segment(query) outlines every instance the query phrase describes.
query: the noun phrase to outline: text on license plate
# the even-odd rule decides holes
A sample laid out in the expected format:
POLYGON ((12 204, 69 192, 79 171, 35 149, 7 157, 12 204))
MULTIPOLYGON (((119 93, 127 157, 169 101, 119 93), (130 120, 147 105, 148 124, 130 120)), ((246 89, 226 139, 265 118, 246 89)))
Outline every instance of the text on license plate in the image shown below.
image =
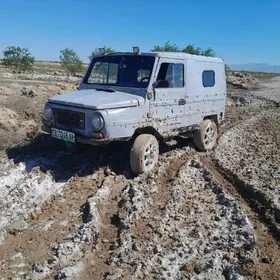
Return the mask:
POLYGON ((51 135, 56 138, 61 139, 65 141, 66 141, 70 142, 75 143, 75 134, 71 132, 66 131, 58 129, 52 128, 52 133, 51 135))

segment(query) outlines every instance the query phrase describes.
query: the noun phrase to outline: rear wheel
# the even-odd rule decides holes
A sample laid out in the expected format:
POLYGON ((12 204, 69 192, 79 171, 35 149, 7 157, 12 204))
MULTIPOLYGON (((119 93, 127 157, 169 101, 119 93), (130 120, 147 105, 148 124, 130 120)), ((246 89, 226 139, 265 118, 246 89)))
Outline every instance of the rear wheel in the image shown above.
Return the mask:
POLYGON ((211 150, 215 147, 217 140, 218 133, 217 132, 217 127, 216 123, 212 120, 208 119, 202 121, 200 125, 200 129, 195 131, 194 133, 193 140, 194 145, 201 151, 204 151, 211 150))
POLYGON ((155 136, 148 134, 140 134, 135 140, 132 147, 130 154, 130 165, 133 172, 137 175, 142 173, 146 173, 152 170, 156 165, 158 161, 159 151, 159 145, 157 140, 155 136))

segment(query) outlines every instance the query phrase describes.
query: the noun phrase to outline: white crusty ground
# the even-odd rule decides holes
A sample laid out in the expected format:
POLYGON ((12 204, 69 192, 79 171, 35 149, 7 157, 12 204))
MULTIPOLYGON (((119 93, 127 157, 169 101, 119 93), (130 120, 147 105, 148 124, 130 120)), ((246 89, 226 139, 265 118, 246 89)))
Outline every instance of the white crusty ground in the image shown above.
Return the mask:
POLYGON ((120 279, 129 274, 134 279, 223 279, 226 274, 231 279, 244 279, 242 263, 250 262, 255 256, 255 241, 254 230, 248 219, 234 200, 212 181, 212 177, 207 169, 198 161, 188 161, 181 169, 171 188, 171 196, 165 207, 162 215, 155 215, 153 208, 157 203, 159 189, 156 182, 152 182, 148 185, 139 179, 126 187, 123 191, 119 215, 122 225, 120 229, 118 245, 116 249, 111 252, 111 256, 108 261, 114 270, 106 279, 120 279), (136 221, 142 221, 152 230, 140 239, 134 231, 133 226, 136 221))
POLYGON ((39 161, 45 164, 51 164, 51 161, 44 158, 37 158, 29 160, 25 163, 16 164, 11 160, 7 162, 3 160, 0 164, 0 231, 3 237, 0 244, 4 242, 4 234, 10 226, 18 221, 22 223, 26 220, 29 214, 35 211, 39 211, 44 202, 48 200, 53 195, 60 193, 63 189, 66 183, 67 182, 55 182, 52 176, 49 172, 43 173, 37 168, 31 168, 39 165, 39 161))
POLYGON ((275 109, 264 111, 257 115, 247 120, 223 134, 219 140, 218 146, 215 151, 215 158, 219 166, 223 168, 228 173, 235 176, 240 182, 244 182, 244 187, 253 195, 257 195, 262 202, 268 208, 274 209, 276 214, 280 212, 280 154, 279 150, 280 140, 280 109, 276 108, 275 109))

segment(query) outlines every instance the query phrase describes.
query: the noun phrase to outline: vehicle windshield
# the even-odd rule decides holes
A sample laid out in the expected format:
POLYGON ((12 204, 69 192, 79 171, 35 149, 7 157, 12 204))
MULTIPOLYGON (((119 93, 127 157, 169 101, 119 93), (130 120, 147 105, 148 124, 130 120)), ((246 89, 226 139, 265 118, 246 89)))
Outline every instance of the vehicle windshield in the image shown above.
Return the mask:
POLYGON ((94 58, 85 77, 84 82, 86 84, 105 85, 125 87, 144 88, 148 86, 150 79, 155 59, 156 58, 152 56, 130 55, 108 55, 106 56, 98 57, 94 58))

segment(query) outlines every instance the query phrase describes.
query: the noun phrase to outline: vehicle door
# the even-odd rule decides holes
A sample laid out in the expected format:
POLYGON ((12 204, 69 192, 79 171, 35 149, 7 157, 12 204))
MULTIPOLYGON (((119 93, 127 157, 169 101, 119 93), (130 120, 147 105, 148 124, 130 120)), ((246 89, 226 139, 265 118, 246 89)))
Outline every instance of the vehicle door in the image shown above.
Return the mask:
POLYGON ((156 82, 154 84, 153 97, 150 101, 150 114, 154 121, 157 125, 160 132, 168 132, 173 130, 175 131, 179 128, 184 126, 186 95, 185 76, 184 78, 185 61, 180 59, 173 59, 161 58, 158 63, 159 63, 155 75, 156 82))

